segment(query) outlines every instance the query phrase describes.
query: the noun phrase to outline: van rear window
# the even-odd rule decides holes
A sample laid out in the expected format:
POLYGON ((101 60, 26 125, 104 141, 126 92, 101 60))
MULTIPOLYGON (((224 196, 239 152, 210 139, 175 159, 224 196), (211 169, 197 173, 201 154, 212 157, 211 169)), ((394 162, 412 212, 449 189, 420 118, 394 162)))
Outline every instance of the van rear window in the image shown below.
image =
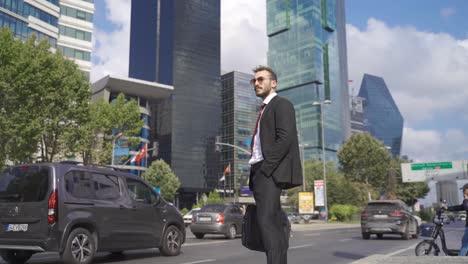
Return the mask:
POLYGON ((13 202, 34 202, 43 201, 46 197, 49 187, 49 182, 50 168, 42 166, 19 166, 17 167, 11 167, 4 170, 3 171, 0 176, 0 202, 4 203, 13 202))

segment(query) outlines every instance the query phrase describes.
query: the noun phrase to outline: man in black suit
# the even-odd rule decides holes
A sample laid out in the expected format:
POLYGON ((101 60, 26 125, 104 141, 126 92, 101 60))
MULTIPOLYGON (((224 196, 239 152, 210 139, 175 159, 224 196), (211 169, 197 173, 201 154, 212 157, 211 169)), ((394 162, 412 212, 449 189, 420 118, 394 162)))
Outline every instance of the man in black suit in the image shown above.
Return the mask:
POLYGON ((281 208, 280 197, 282 190, 302 185, 302 175, 294 107, 290 101, 276 94, 277 76, 271 68, 264 66, 259 66, 253 70, 255 75, 251 82, 257 96, 263 98, 263 103, 259 111, 256 126, 251 145, 251 158, 249 162, 251 169, 249 187, 253 192, 257 207, 257 217, 261 235, 266 252, 268 264, 287 264, 288 238, 285 226, 284 213, 281 208))

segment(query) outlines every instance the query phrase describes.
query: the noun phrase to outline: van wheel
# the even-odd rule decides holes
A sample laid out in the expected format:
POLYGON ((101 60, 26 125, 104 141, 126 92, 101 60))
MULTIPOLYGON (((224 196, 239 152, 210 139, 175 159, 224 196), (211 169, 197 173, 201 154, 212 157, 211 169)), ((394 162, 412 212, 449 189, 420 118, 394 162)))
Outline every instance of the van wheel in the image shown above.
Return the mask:
POLYGON ((63 262, 67 264, 87 264, 91 263, 95 253, 96 249, 95 242, 93 237, 91 233, 87 230, 83 228, 76 228, 69 234, 65 248, 62 257, 63 262))
POLYGON ((13 264, 22 264, 29 260, 33 254, 34 253, 30 251, 20 250, 2 250, 0 253, 1 257, 8 263, 13 264))
POLYGON ((162 240, 162 245, 159 249, 162 254, 166 256, 174 256, 179 255, 181 250, 182 240, 183 239, 181 231, 175 226, 169 226, 164 233, 163 242, 162 240))
POLYGON ((230 239, 234 239, 235 238, 237 234, 237 230, 235 226, 234 225, 230 225, 228 229, 225 234, 226 238, 230 239))

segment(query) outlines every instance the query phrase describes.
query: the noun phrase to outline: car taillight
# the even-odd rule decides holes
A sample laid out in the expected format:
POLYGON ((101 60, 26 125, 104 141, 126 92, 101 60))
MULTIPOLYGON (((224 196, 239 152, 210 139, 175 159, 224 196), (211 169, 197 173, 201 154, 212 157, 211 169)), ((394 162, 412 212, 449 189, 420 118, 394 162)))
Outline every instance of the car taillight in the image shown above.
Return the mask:
POLYGON ((368 217, 368 212, 367 211, 363 211, 361 214, 361 217, 368 217))
POLYGON ((220 213, 221 214, 218 214, 216 221, 218 223, 224 223, 225 219, 224 215, 220 213))
POLYGON ((404 215, 403 212, 399 211, 395 211, 391 213, 389 213, 389 216, 396 217, 403 216, 404 215))
POLYGON ((48 217, 47 215, 48 224, 52 224, 56 222, 57 220, 57 211, 58 205, 57 196, 57 192, 55 189, 50 195, 48 201, 48 217))

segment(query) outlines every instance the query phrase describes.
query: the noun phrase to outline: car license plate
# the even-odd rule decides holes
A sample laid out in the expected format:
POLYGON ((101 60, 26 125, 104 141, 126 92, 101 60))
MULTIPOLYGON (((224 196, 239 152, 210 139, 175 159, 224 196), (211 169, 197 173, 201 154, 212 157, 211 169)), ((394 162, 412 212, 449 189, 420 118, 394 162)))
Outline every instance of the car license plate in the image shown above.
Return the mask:
POLYGON ((388 215, 374 215, 375 218, 388 218, 388 215))
POLYGON ((199 217, 199 221, 203 222, 207 222, 211 221, 211 217, 199 217))
POLYGON ((16 232, 21 231, 26 232, 28 229, 28 224, 7 224, 6 227, 6 231, 9 232, 16 232))

